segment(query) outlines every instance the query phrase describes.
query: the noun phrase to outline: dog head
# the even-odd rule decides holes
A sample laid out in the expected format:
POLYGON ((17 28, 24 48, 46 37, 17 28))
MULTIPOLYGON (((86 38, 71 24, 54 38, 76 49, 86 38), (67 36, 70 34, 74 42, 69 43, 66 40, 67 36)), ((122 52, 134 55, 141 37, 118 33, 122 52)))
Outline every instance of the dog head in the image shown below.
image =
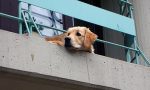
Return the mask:
POLYGON ((97 35, 93 33, 88 29, 90 28, 82 27, 71 27, 73 28, 69 28, 66 34, 64 46, 67 48, 75 49, 80 50, 88 51, 91 52, 91 48, 93 48, 92 44, 93 44, 97 37, 97 35))

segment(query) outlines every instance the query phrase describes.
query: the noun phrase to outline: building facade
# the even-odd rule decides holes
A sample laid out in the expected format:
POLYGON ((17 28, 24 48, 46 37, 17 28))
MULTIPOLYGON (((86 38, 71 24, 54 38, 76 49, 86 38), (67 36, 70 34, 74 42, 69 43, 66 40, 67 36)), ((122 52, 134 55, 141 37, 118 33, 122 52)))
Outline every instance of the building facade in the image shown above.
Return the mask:
MULTIPOLYGON (((51 89, 56 90, 150 90, 150 80, 149 67, 143 65, 146 63, 139 56, 139 63, 133 61, 137 59, 132 51, 130 52, 131 56, 131 63, 127 62, 129 57, 127 57, 128 51, 124 48, 118 47, 104 43, 96 42, 94 46, 96 50, 94 55, 92 54, 82 52, 72 53, 61 47, 55 46, 57 45, 52 45, 46 42, 36 34, 33 34, 30 38, 27 36, 16 34, 14 33, 19 33, 19 25, 18 21, 5 18, 0 13, 0 28, 4 30, 0 31, 0 67, 0 89, 5 90, 9 90, 11 89, 16 90, 20 89, 25 90, 47 90, 51 89), (6 32, 10 30, 12 32, 6 32), (140 63, 142 65, 136 65, 140 63)), ((28 10, 30 7, 34 18, 35 23, 44 25, 49 26, 53 28, 62 29, 66 30, 68 27, 75 26, 84 26, 89 27, 92 31, 98 35, 100 39, 127 46, 130 44, 129 37, 131 35, 126 35, 121 32, 117 32, 111 29, 95 24, 66 15, 44 9, 38 7, 33 5, 29 7, 27 3, 22 3, 21 6, 23 10, 28 10)), ((149 50, 150 42, 148 39, 150 31, 149 32, 150 21, 149 17, 150 13, 149 0, 134 0, 130 1, 133 5, 134 9, 133 14, 135 22, 136 30, 136 35, 139 46, 145 54, 144 55, 148 58, 150 58, 150 54, 149 50)), ((78 1, 79 2, 89 4, 115 13, 120 14, 120 5, 117 0, 110 0, 94 1, 88 0, 86 1, 82 0, 78 1)), ((18 0, 9 1, 11 0, 0 0, 0 12, 15 16, 18 16, 18 7, 19 5, 18 0)), ((52 29, 53 30, 40 26, 37 27, 46 35, 51 36, 62 33, 52 29)), ((22 22, 23 33, 27 33, 26 23, 22 22)), ((128 18, 128 9, 124 11, 128 18)), ((27 14, 24 14, 26 18, 31 17, 27 14)), ((37 31, 34 27, 33 30, 37 31)), ((104 16, 100 16, 100 19, 104 16)), ((128 0, 126 1, 130 4, 128 0)))

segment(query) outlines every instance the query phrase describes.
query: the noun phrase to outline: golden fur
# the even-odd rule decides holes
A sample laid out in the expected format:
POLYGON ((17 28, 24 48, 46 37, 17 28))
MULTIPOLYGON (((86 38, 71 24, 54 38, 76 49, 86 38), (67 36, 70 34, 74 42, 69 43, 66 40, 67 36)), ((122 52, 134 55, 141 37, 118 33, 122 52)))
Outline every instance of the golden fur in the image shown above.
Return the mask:
POLYGON ((90 28, 82 27, 73 27, 69 28, 67 32, 63 34, 51 37, 47 37, 45 38, 46 40, 47 41, 51 43, 53 43, 61 46, 65 46, 66 48, 70 48, 76 50, 81 50, 89 52, 94 53, 94 51, 93 44, 96 39, 97 39, 97 35, 93 33, 88 29, 90 28))

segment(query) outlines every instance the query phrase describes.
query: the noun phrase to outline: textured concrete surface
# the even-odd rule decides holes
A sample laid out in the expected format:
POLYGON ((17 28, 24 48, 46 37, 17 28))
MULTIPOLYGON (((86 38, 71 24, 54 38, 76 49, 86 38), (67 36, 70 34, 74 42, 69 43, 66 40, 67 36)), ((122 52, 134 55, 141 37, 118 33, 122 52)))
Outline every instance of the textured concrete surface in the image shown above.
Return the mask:
POLYGON ((150 68, 139 65, 129 63, 111 58, 106 57, 94 54, 87 53, 83 52, 73 52, 69 51, 62 47, 55 45, 53 45, 47 42, 38 36, 36 35, 31 36, 33 37, 24 36, 20 36, 20 35, 1 30, 0 31, 0 66, 3 67, 14 69, 26 72, 30 72, 39 74, 43 75, 52 76, 58 77, 75 81, 83 82, 92 84, 102 86, 110 87, 123 90, 150 90, 150 68))
POLYGON ((144 52, 146 56, 150 59, 150 39, 149 41, 150 33, 150 0, 133 0, 134 10, 135 21, 136 25, 138 40, 139 44, 141 48, 144 52))
POLYGON ((42 78, 24 75, 22 75, 11 73, 5 71, 5 72, 3 72, 4 70, 3 69, 0 73, 0 90, 115 90, 113 89, 107 89, 109 88, 104 89, 100 89, 87 86, 73 83, 65 82, 62 80, 63 81, 51 79, 42 78))

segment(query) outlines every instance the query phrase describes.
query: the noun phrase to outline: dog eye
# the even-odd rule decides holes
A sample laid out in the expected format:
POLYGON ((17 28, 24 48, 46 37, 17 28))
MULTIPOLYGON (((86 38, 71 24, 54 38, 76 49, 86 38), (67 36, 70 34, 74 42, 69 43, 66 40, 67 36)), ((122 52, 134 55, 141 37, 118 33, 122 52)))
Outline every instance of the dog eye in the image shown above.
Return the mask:
POLYGON ((76 34, 77 36, 81 36, 81 35, 78 31, 76 34))

